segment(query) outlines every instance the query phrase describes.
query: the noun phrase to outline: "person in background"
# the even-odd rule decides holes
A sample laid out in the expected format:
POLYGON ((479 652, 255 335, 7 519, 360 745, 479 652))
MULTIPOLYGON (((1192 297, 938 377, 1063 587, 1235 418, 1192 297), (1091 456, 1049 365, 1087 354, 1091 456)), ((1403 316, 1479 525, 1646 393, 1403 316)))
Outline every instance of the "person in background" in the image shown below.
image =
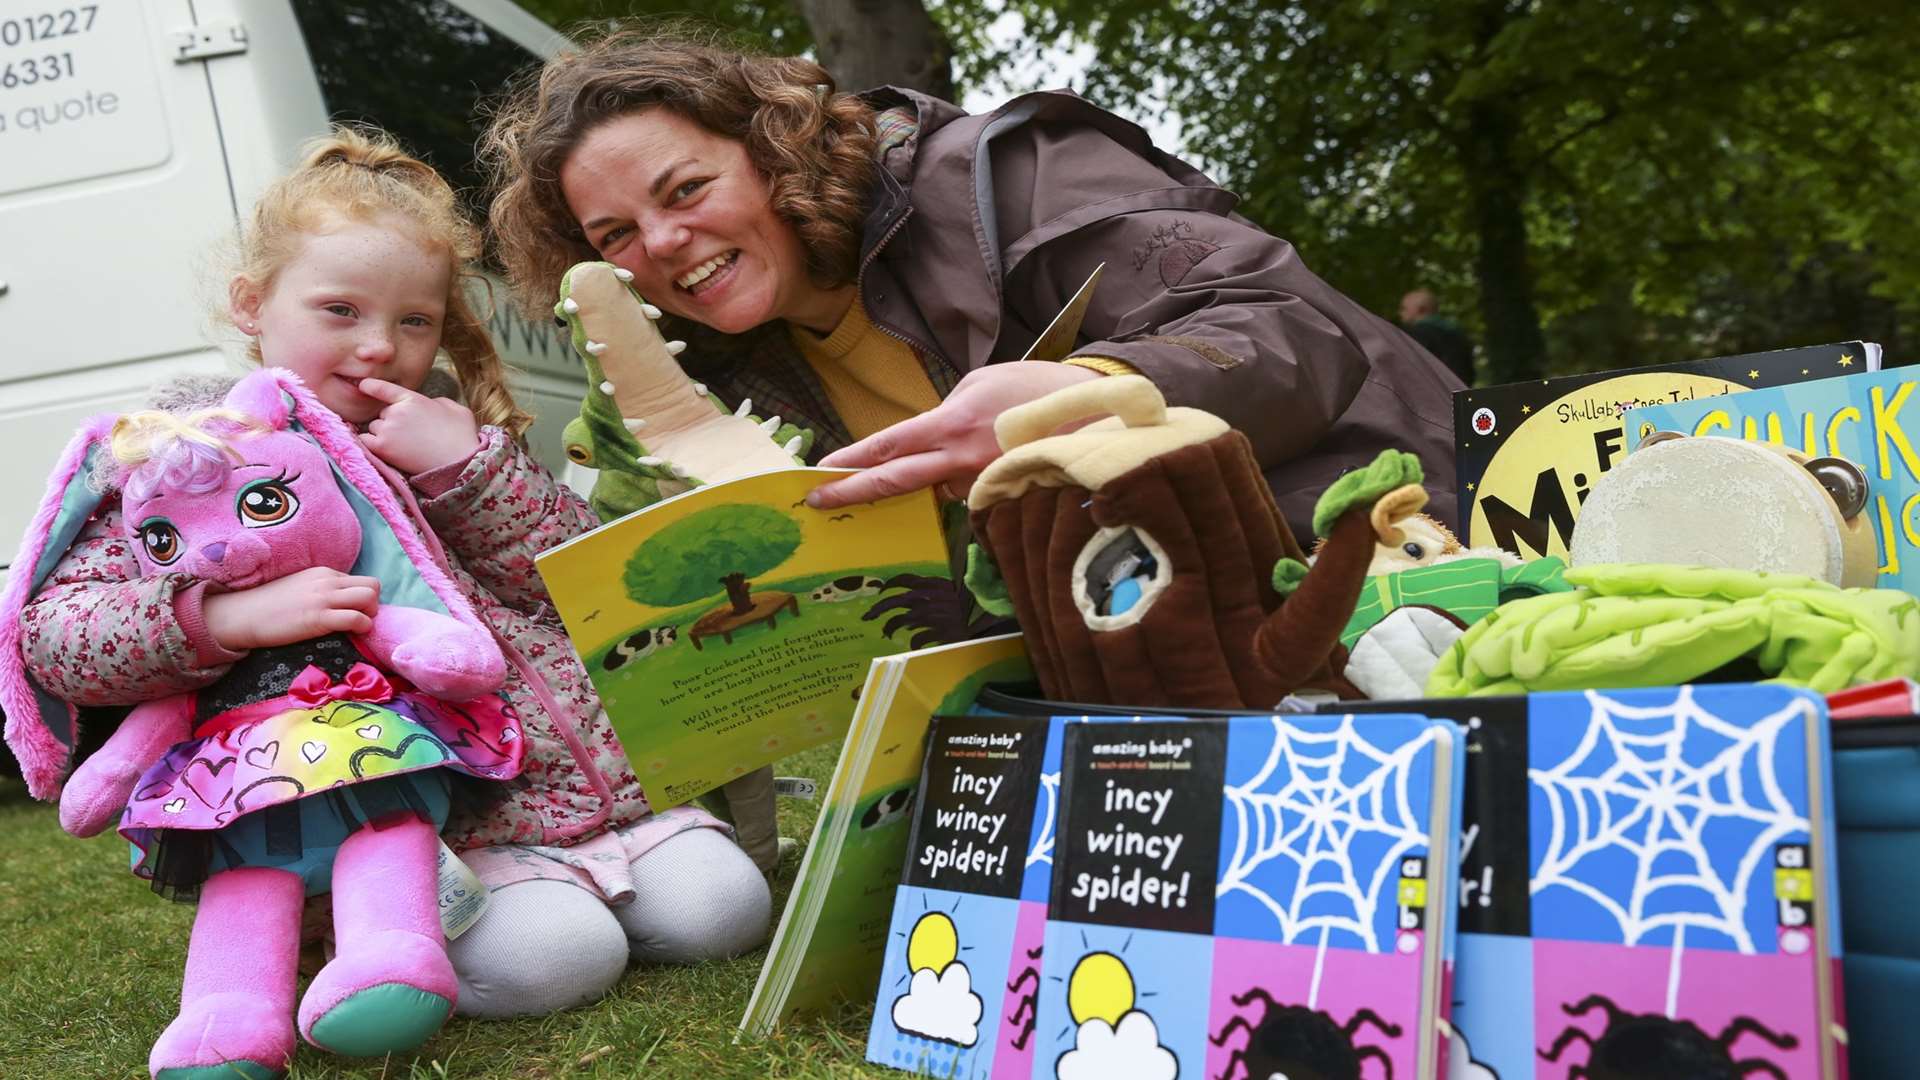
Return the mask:
POLYGON ((1450 398, 1459 382, 1406 335, 1312 274, 1291 245, 1232 214, 1238 199, 1183 162, 1155 148, 1141 129, 1065 91, 1024 94, 985 116, 897 87, 842 94, 815 62, 753 55, 673 31, 629 29, 552 57, 499 108, 483 147, 493 177, 492 235, 517 297, 530 313, 550 308, 568 266, 601 258, 631 272, 635 289, 677 322, 663 331, 688 339, 687 370, 721 398, 816 429, 819 464, 865 470, 814 493, 822 508, 928 488, 956 500, 999 451, 992 425, 1002 411, 1080 381, 1133 372, 1150 378, 1171 404, 1210 411, 1246 433, 1290 526, 1307 537, 1315 499, 1340 475, 1394 446, 1421 456, 1435 513, 1454 507, 1450 398), (1074 349, 1059 363, 1016 363, 1097 267, 1105 264, 1074 349))
POLYGON ((1421 288, 1406 293, 1400 301, 1400 322, 1407 333, 1441 361, 1468 387, 1474 384, 1474 343, 1454 320, 1438 313, 1437 299, 1431 290, 1421 288))

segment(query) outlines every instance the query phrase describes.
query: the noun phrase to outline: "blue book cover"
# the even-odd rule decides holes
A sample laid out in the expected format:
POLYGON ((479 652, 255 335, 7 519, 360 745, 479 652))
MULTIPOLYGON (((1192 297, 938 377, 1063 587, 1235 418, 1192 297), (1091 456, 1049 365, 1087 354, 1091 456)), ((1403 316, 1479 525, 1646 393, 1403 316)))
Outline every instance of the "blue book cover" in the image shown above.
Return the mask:
POLYGON ((1870 489, 1865 513, 1879 547, 1878 585, 1920 593, 1920 394, 1920 368, 1904 367, 1848 375, 1724 396, 1637 408, 1627 414, 1625 437, 1629 453, 1656 430, 1778 443, 1812 457, 1835 456, 1851 461, 1864 472, 1870 489))
POLYGON ((1064 737, 1058 829, 1048 903, 1032 1076, 1069 1080, 1308 1077, 1438 1077, 1441 1061, 1461 766, 1457 727, 1423 717, 1265 717, 1146 719, 1123 725, 1070 724, 1064 737))
POLYGON ((1468 734, 1450 1062, 1455 1078, 1498 1080, 1577 1076, 1716 1076, 1833 1078, 1844 1075, 1839 1042, 1839 942, 1824 704, 1817 695, 1784 686, 1722 685, 1363 704, 1394 712, 1415 709, 1457 720, 1468 734))
POLYGON ((895 899, 867 1051, 867 1060, 894 1068, 968 1080, 1027 1076, 1031 1068, 1047 885, 1050 877, 1064 718, 979 716, 933 718, 906 866, 895 899))

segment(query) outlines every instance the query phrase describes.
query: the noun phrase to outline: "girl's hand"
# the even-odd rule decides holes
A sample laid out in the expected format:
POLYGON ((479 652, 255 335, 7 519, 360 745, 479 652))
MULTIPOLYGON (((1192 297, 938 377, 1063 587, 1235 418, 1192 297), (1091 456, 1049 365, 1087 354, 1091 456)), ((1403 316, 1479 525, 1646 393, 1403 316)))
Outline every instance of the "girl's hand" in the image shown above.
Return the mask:
POLYGON ((941 496, 963 500, 977 475, 1001 453, 993 425, 1002 412, 1077 382, 1105 377, 1101 373, 1075 365, 1040 362, 1018 362, 993 365, 967 373, 938 407, 885 429, 821 459, 821 466, 862 468, 867 471, 820 487, 808 495, 809 505, 822 509, 873 501, 939 484, 941 496))
POLYGON ((395 383, 376 378, 363 378, 359 383, 360 392, 386 404, 359 438, 369 451, 407 476, 415 476, 469 458, 480 446, 478 425, 470 409, 451 399, 431 398, 395 383))
POLYGON ((364 634, 370 632, 379 603, 380 582, 376 578, 350 575, 327 567, 313 567, 255 587, 222 593, 208 592, 202 603, 202 616, 215 643, 232 652, 290 644, 337 632, 364 634))

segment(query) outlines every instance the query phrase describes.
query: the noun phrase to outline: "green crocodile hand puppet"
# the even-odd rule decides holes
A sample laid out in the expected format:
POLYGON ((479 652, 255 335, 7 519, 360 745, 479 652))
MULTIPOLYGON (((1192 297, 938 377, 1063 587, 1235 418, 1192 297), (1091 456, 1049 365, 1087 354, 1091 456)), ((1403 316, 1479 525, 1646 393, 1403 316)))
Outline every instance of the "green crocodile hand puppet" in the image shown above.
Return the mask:
POLYGON ((563 278, 555 314, 557 323, 569 331, 572 347, 585 365, 589 385, 578 417, 568 423, 562 437, 570 460, 599 471, 588 500, 602 519, 609 521, 701 484, 800 463, 813 442, 813 433, 774 417, 764 420, 750 415, 750 400, 731 411, 703 385, 688 377, 675 358, 685 343, 665 340, 653 322, 662 314, 629 286, 631 274, 602 261, 574 265, 563 278))
MULTIPOLYGON (((814 433, 774 417, 764 420, 749 415, 750 401, 731 411, 703 385, 688 376, 675 358, 686 345, 665 339, 654 323, 662 313, 630 287, 631 273, 604 262, 577 263, 563 276, 555 315, 585 366, 589 384, 579 416, 567 424, 563 437, 569 459, 598 471, 588 501, 603 521, 610 521, 695 486, 802 463, 814 433)), ((764 873, 772 873, 780 858, 772 769, 760 769, 724 786, 710 806, 731 820, 740 844, 764 873)))

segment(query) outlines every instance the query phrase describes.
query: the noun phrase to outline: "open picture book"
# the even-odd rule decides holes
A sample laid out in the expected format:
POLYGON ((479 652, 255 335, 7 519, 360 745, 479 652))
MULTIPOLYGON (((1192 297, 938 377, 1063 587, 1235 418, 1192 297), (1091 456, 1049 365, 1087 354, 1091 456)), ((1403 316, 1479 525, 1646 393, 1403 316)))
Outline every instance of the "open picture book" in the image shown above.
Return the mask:
POLYGON ((850 471, 795 467, 702 486, 644 508, 541 554, 535 563, 653 808, 674 806, 792 753, 843 737, 873 658, 966 638, 974 610, 964 588, 952 579, 935 499, 928 491, 827 511, 806 505, 807 492, 850 471))

